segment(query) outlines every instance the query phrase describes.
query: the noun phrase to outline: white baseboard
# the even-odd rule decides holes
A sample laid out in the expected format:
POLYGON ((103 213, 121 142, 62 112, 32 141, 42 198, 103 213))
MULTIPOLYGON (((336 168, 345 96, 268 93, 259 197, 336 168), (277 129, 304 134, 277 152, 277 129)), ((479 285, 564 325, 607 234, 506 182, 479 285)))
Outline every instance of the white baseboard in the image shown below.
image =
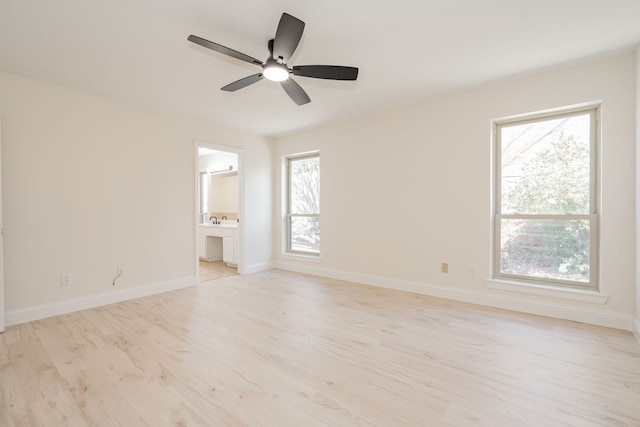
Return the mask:
POLYGON ((104 293, 66 300, 20 309, 5 312, 5 318, 6 326, 9 326, 59 315, 119 302, 179 289, 196 285, 196 277, 186 277, 157 283, 138 286, 126 289, 120 289, 112 292, 104 293))
POLYGON ((632 331, 639 344, 640 342, 640 318, 637 316, 636 315, 633 319, 633 329, 632 331))
POLYGON ((273 265, 269 262, 264 262, 266 263, 261 263, 249 265, 245 266, 241 274, 250 274, 259 272, 267 270, 273 268, 273 265))
MULTIPOLYGON (((574 306, 563 303, 546 302, 529 299, 525 297, 508 295, 491 292, 483 292, 393 278, 324 268, 319 266, 281 261, 272 263, 274 268, 326 277, 403 291, 475 304, 545 316, 631 331, 634 323, 633 315, 580 306, 574 306)), ((640 326, 636 319, 636 327, 640 326)))

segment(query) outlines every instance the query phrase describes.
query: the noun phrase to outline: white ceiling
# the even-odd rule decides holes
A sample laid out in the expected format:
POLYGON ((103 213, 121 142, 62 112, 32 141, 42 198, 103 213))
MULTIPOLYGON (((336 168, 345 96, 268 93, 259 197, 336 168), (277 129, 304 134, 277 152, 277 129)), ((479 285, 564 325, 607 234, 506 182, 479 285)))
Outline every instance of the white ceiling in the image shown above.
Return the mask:
POLYGON ((1 0, 0 5, 0 70, 224 124, 251 132, 273 136, 409 105, 464 88, 635 47, 640 41, 640 0, 398 0, 394 1, 348 0, 303 1, 297 0, 247 1, 183 0, 1 0), (263 60, 268 56, 267 41, 273 37, 282 11, 292 14, 306 23, 303 38, 289 65, 323 64, 357 66, 361 70, 357 82, 329 81, 296 77, 313 102, 297 107, 276 83, 265 80, 234 93, 220 92, 220 87, 261 69, 187 42, 187 37, 192 33, 263 60))

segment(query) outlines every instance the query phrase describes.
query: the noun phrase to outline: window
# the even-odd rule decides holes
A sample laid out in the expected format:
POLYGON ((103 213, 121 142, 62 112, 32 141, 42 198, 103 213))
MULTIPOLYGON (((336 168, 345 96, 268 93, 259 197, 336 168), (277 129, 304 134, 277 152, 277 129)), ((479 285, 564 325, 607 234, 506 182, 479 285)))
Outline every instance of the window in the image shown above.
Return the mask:
POLYGON ((319 154, 315 154, 291 157, 287 158, 287 252, 319 256, 320 248, 320 159, 319 154))
POLYGON ((542 284, 597 289, 598 221, 597 161, 598 107, 592 107, 499 122, 495 123, 495 184, 494 255, 493 278, 542 284))

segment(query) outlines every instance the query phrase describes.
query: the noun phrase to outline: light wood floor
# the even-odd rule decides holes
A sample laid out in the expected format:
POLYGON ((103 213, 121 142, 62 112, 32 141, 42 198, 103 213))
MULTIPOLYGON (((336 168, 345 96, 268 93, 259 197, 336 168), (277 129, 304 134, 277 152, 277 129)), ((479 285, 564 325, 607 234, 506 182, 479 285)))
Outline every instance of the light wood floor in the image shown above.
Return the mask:
POLYGON ((628 332, 521 314, 285 272, 271 271, 247 276, 231 276, 186 289, 15 326, 0 335, 0 426, 279 426, 640 426, 640 346, 628 332))
POLYGON ((230 267, 222 261, 218 261, 210 262, 199 260, 199 283, 206 282, 212 280, 216 280, 220 278, 238 274, 237 268, 230 267))

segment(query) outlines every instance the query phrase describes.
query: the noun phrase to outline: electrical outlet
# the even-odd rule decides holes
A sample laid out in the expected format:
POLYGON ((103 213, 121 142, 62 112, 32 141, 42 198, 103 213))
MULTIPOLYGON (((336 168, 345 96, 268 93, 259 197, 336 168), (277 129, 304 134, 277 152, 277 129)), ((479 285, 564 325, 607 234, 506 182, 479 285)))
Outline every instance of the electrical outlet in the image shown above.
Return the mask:
POLYGON ((63 273, 61 276, 61 286, 68 286, 72 285, 72 279, 71 275, 67 273, 63 273))
POLYGON ((468 276, 472 278, 475 277, 475 267, 473 266, 469 266, 468 269, 468 276))
POLYGON ((441 268, 442 273, 448 273, 448 263, 442 263, 441 268))

